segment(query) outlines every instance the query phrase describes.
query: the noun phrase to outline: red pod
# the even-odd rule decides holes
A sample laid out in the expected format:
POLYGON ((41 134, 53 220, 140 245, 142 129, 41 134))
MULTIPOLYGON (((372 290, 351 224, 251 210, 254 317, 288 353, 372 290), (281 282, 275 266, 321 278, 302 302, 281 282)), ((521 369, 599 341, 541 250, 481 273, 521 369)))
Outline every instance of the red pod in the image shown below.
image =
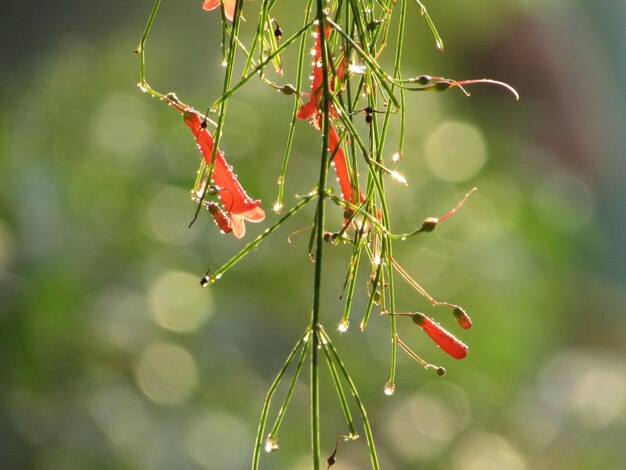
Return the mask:
POLYGON ((217 225, 223 233, 229 233, 233 231, 232 224, 232 220, 224 210, 219 207, 217 203, 213 202, 208 202, 208 208, 209 212, 213 218, 217 225))
MULTIPOLYGON (((234 17, 234 12, 236 4, 236 0, 223 0, 224 6, 224 11, 225 15, 228 20, 232 21, 234 17)), ((202 7, 204 10, 209 11, 216 9, 220 6, 220 0, 204 0, 202 7)))
POLYGON ((467 329, 471 328, 472 324, 471 318, 467 314, 461 307, 457 306, 453 309, 453 314, 457 322, 463 329, 467 329))
MULTIPOLYGON (((217 148, 213 174, 213 183, 219 188, 219 195, 222 205, 231 219, 232 231, 237 238, 242 238, 245 234, 245 220, 256 223, 264 220, 265 216, 263 209, 259 207, 261 201, 250 199, 232 171, 232 167, 228 165, 221 151, 217 148)), ((198 113, 189 108, 183 111, 184 121, 196 137, 199 149, 207 164, 210 165, 214 144, 213 138, 203 124, 203 120, 198 113)))
POLYGON ((413 321, 419 326, 434 340, 437 345, 452 357, 458 359, 464 358, 468 352, 468 346, 463 343, 452 334, 446 330, 439 324, 421 313, 414 313, 412 317, 413 321))

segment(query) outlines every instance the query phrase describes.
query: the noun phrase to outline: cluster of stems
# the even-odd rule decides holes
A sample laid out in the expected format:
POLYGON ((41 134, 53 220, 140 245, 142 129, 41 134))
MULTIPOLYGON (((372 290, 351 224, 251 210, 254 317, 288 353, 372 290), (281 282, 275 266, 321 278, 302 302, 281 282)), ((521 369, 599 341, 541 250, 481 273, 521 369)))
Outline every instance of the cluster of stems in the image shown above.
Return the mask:
POLYGON ((476 83, 497 84, 517 95, 508 85, 488 79, 458 80, 424 75, 403 79, 401 69, 406 21, 421 14, 432 31, 436 47, 443 52, 443 42, 422 2, 413 0, 417 8, 410 12, 407 0, 307 0, 301 25, 290 32, 272 12, 277 0, 258 0, 255 4, 238 0, 206 0, 203 8, 221 12, 224 77, 221 95, 203 113, 182 102, 174 93, 159 93, 147 83, 145 46, 162 0, 156 0, 138 48, 141 90, 165 102, 184 116, 202 158, 191 195, 197 206, 193 221, 205 207, 221 232, 241 238, 245 236, 245 222, 262 222, 266 216, 260 201, 249 198, 219 148, 226 120, 228 102, 253 76, 294 101, 278 182, 277 198, 273 206, 277 218, 233 257, 216 269, 209 268, 200 281, 203 288, 213 284, 283 224, 311 202, 315 207, 308 253, 314 264, 313 302, 306 329, 293 348, 266 395, 257 434, 252 467, 258 469, 262 449, 272 452, 278 449, 278 432, 305 362, 309 358, 310 420, 312 467, 317 470, 321 464, 319 382, 320 365, 326 361, 345 418, 346 429, 333 435, 334 450, 326 462, 328 468, 335 463, 339 442, 360 436, 351 414, 349 396, 358 410, 373 468, 379 467, 371 426, 356 387, 340 355, 321 323, 322 269, 325 256, 340 244, 352 246, 341 295, 345 305, 337 326, 342 333, 348 330, 358 279, 367 271, 367 304, 358 324, 364 332, 374 309, 388 318, 391 343, 389 376, 383 392, 394 394, 398 347, 424 367, 445 376, 445 370, 422 359, 399 336, 398 322, 407 315, 450 356, 460 359, 467 354, 467 346, 425 314, 418 312, 397 312, 394 283, 402 278, 433 306, 450 309, 461 328, 469 328, 472 322, 461 306, 433 298, 393 257, 393 244, 433 230, 465 203, 475 187, 449 212, 439 217, 427 217, 420 225, 404 233, 394 233, 385 193, 387 185, 407 182, 393 167, 404 157, 405 93, 417 91, 443 91, 456 88, 467 94, 465 86, 476 83), (285 210, 285 182, 296 130, 307 122, 320 132, 319 176, 315 185, 285 210), (249 45, 241 40, 243 9, 254 6, 259 17, 249 45), (279 385, 291 371, 290 383, 272 427, 268 426, 270 406, 279 385), (285 81, 284 51, 291 46, 298 49, 293 82, 285 81), (388 74, 378 61, 387 45, 393 49, 393 70, 388 74), (387 141, 392 118, 399 121, 399 140, 391 145, 387 141), (344 217, 335 221, 326 216, 328 203, 340 207, 344 217), (334 170, 341 190, 336 193, 329 181, 329 173, 334 170), (311 66, 310 87, 306 85, 305 74, 311 66), (235 65, 239 61, 242 75, 235 77, 235 65), (312 35, 312 65, 308 61, 312 35))

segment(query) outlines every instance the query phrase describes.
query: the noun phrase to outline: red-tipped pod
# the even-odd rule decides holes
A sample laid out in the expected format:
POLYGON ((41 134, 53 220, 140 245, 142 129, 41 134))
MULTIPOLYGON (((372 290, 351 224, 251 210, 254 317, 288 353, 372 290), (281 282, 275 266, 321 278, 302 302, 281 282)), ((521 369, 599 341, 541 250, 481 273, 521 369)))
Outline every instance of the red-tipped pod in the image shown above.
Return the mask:
POLYGON ((463 343, 452 334, 446 330, 439 324, 434 321, 430 318, 420 313, 414 313, 412 316, 413 321, 425 331, 435 342, 438 346, 455 359, 462 359, 468 354, 468 346, 463 343))
POLYGON ((457 306, 453 309, 453 314, 457 322, 463 329, 467 329, 471 328, 472 324, 471 318, 467 314, 461 307, 457 306))
POLYGON ((209 202, 208 207, 209 212, 217 225, 223 233, 229 233, 233 231, 232 225, 232 221, 228 214, 215 203, 213 202, 209 202))
MULTIPOLYGON (((261 201, 252 199, 248 196, 230 167, 224 158, 223 153, 217 148, 213 174, 213 181, 219 189, 219 195, 222 205, 231 221, 233 234, 238 238, 242 238, 245 234, 245 220, 256 223, 264 220, 265 216, 263 209, 259 207, 261 201)), ((197 112, 187 109, 183 109, 184 120, 196 137, 199 149, 207 164, 210 165, 213 152, 214 142, 213 138, 203 124, 203 120, 197 112)), ((222 230, 224 229, 216 219, 222 230)))
MULTIPOLYGON (((223 0, 224 6, 224 14, 228 20, 232 21, 234 17, 234 12, 236 4, 236 0, 223 0)), ((220 0, 204 0, 202 7, 205 11, 210 11, 219 7, 220 5, 220 0)))

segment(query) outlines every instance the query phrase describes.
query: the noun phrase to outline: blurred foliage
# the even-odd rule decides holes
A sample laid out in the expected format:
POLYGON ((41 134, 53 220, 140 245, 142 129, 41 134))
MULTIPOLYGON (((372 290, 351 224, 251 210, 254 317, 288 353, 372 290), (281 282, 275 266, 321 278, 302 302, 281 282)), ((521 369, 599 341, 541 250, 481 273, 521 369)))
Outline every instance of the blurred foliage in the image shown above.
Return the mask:
MULTIPOLYGON (((137 4, 118 22, 119 2, 109 12, 101 11, 73 29, 62 7, 26 27, 41 34, 49 21, 54 35, 37 44, 14 42, 23 53, 5 59, 0 125, 0 460, 3 468, 64 469, 248 468, 264 392, 309 318, 313 268, 306 256, 307 233, 286 237, 309 223, 312 208, 282 229, 208 290, 197 283, 209 264, 217 266, 242 245, 235 238, 223 236, 206 216, 187 229, 196 206, 188 199, 198 161, 194 146, 177 114, 137 91, 138 62, 132 54, 151 5, 137 4)), ((624 208, 625 142, 618 125, 624 122, 626 61, 614 44, 625 37, 614 21, 626 8, 613 1, 606 11, 574 2, 452 2, 427 5, 446 42, 446 54, 439 54, 416 7, 407 42, 405 75, 429 74, 467 78, 487 76, 511 82, 523 96, 519 104, 489 88, 475 88, 469 100, 459 93, 410 95, 406 154, 399 166, 410 185, 388 191, 397 228, 410 229, 427 216, 444 214, 473 185, 480 189, 459 213, 432 233, 397 248, 396 257, 433 295, 466 305, 475 327, 461 336, 471 347, 467 360, 455 362, 402 322, 403 336, 421 355, 449 369, 443 380, 401 355, 395 397, 383 396, 389 359, 387 324, 374 318, 364 335, 354 327, 335 339, 369 409, 383 469, 626 469, 626 394, 624 208)), ((153 85, 201 108, 218 96, 221 80, 218 15, 202 12, 199 5, 165 2, 148 45, 148 79, 153 85)), ((292 101, 252 81, 231 101, 223 147, 250 193, 272 207, 292 101)), ((304 381, 297 390, 279 436, 280 452, 262 457, 264 468, 308 468, 308 395, 304 381)), ((301 122, 287 182, 288 195, 309 191, 316 173, 317 134, 301 122)), ((338 246, 326 265, 324 322, 330 332, 343 312, 338 297, 349 254, 338 246)), ((330 455, 337 435, 347 432, 326 371, 322 383, 322 446, 330 455)), ((368 456, 364 441, 340 444, 337 470, 367 468, 368 456)), ((398 309, 429 311, 429 306, 409 288, 399 287, 398 309)), ((281 27, 300 21, 283 1, 281 27)), ((361 287, 354 313, 366 299, 361 287)), ((248 230, 259 234, 271 219, 248 230)))

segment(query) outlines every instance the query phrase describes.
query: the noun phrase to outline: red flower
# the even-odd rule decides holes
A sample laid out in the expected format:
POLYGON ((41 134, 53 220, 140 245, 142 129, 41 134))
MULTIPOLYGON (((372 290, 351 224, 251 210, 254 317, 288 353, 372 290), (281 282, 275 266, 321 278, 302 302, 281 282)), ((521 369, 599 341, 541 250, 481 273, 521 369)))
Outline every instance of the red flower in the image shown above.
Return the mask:
MULTIPOLYGON (((342 193, 343 198, 355 205, 358 203, 355 196, 349 174, 345 154, 341 145, 339 145, 339 138, 333 124, 331 122, 329 136, 329 150, 332 156, 334 154, 332 161, 336 171, 342 193)), ((365 199, 364 196, 361 192, 361 200, 365 199)))
POLYGON ((451 356, 457 359, 462 359, 468 354, 468 346, 463 343, 459 340, 456 337, 430 318, 420 313, 414 313, 412 316, 413 321, 425 331, 435 342, 438 346, 451 356))
MULTIPOLYGON (((318 129, 320 129, 320 119, 321 115, 319 111, 323 94, 323 73, 321 43, 319 27, 315 34, 314 55, 311 91, 309 101, 300 107, 297 114, 298 119, 311 119, 311 123, 318 129)), ((330 89, 334 91, 336 78, 340 83, 344 78, 345 60, 342 60, 338 66, 334 77, 330 77, 330 89)), ((329 108, 332 116, 337 116, 336 111, 331 103, 329 108)), ((325 37, 328 38, 330 34, 331 28, 327 25, 325 37)))
MULTIPOLYGON (((227 19, 232 21, 234 17, 234 12, 237 0, 223 0, 224 6, 224 13, 227 19)), ((216 9, 220 6, 220 0, 204 0, 202 7, 204 10, 209 11, 216 9)))
MULTIPOLYGON (((256 223, 261 221, 266 217, 263 209, 259 207, 261 201, 251 199, 244 190, 224 158, 223 153, 217 148, 213 174, 213 182, 217 186, 222 205, 226 211, 226 215, 230 217, 232 225, 232 231, 237 238, 242 238, 245 234, 245 220, 256 223)), ((203 120, 197 112, 191 108, 184 108, 180 105, 176 106, 183 111, 184 121, 196 137, 199 149, 207 164, 210 165, 214 144, 214 140, 203 124, 203 120)), ((219 214, 211 212, 221 229, 227 233, 228 224, 219 214)))
MULTIPOLYGON (((298 119, 310 119, 311 124, 317 129, 321 131, 321 114, 319 109, 323 95, 323 76, 321 42, 319 27, 315 33, 314 55, 311 91, 309 101, 301 106, 297 114, 298 119)), ((332 156, 332 162, 335 168, 341 189, 343 198, 353 204, 359 203, 354 193, 343 148, 339 143, 339 138, 337 133, 333 124, 331 122, 329 134, 329 150, 332 156)), ((344 76, 345 62, 343 59, 339 65, 336 72, 336 76, 330 78, 330 87, 332 91, 335 87, 335 80, 342 81, 344 76)), ((329 107, 330 115, 336 117, 337 113, 332 104, 329 107)), ((325 31, 328 38, 331 28, 327 27, 325 31)), ((365 199, 362 192, 361 200, 365 199)))

